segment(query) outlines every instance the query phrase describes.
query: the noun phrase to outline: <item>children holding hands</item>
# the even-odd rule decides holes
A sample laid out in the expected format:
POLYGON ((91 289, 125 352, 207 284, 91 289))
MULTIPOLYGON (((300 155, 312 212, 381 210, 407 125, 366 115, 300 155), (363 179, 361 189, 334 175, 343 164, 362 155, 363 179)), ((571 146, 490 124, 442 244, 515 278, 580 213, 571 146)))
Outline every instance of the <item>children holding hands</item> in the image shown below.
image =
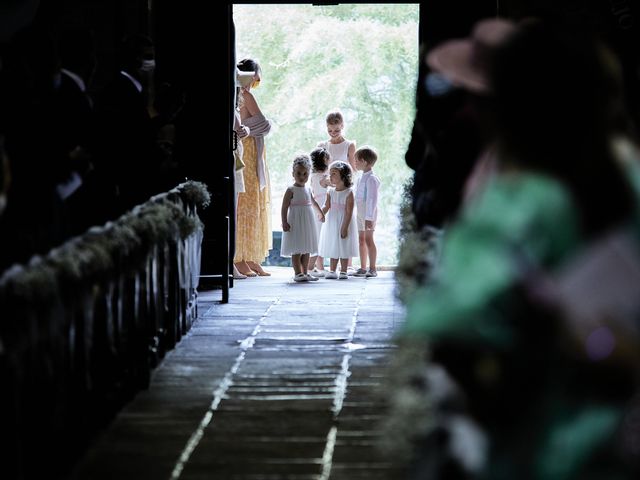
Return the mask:
POLYGON ((331 112, 326 118, 331 141, 321 143, 309 156, 301 154, 294 159, 292 169, 294 184, 287 189, 284 195, 281 212, 283 229, 281 256, 291 256, 295 274, 294 281, 299 282, 317 281, 319 276, 328 279, 348 279, 351 257, 360 256, 360 267, 354 274, 359 277, 376 277, 377 247, 374 240, 380 179, 374 174, 373 169, 378 157, 377 153, 372 147, 364 146, 355 151, 355 142, 348 141, 341 135, 343 126, 342 115, 338 112, 331 112), (354 170, 351 163, 363 174, 354 192, 354 170), (330 259, 329 272, 325 273, 322 257, 330 259), (332 152, 330 146, 340 144, 345 147, 339 152, 332 152), (314 207, 318 212, 317 221, 313 213, 314 207), (311 189, 305 185, 311 177, 311 189), (339 261, 340 273, 336 272, 339 261))
MULTIPOLYGON (((313 197, 322 208, 326 198, 327 189, 330 185, 328 166, 331 158, 328 150, 322 147, 318 147, 312 151, 310 155, 312 166, 311 180, 310 180, 313 197)), ((325 276, 323 257, 316 255, 312 255, 310 259, 308 268, 312 276, 321 278, 325 276)), ((316 223, 318 236, 319 239, 323 222, 318 219, 316 223)))
POLYGON ((328 279, 347 279, 347 268, 349 259, 358 255, 357 227, 354 213, 355 201, 354 194, 351 188, 353 184, 351 168, 348 163, 341 161, 332 162, 329 168, 330 174, 330 182, 335 187, 328 187, 325 203, 322 210, 326 216, 326 222, 321 231, 318 252, 321 256, 330 258, 330 270, 324 277, 328 279), (341 269, 339 277, 336 272, 338 261, 340 261, 341 269))

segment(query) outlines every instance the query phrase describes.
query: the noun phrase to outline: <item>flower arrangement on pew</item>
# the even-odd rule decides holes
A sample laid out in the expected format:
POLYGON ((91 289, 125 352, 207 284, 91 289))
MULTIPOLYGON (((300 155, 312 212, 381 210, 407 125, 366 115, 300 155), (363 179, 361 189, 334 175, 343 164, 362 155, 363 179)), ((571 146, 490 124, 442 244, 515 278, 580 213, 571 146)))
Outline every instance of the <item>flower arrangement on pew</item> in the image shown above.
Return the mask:
POLYGON ((205 183, 189 180, 177 187, 187 203, 192 203, 201 208, 205 208, 210 205, 211 197, 205 183))
POLYGON ((15 265, 4 272, 0 279, 0 295, 7 301, 20 298, 24 301, 43 302, 59 293, 58 282, 73 291, 74 286, 108 279, 123 265, 133 269, 146 260, 155 245, 174 239, 185 240, 196 231, 202 231, 203 225, 197 215, 190 215, 188 211, 193 207, 206 208, 210 203, 210 195, 205 184, 189 180, 167 193, 158 195, 112 222, 108 222, 103 226, 93 227, 83 234, 50 251, 46 256, 34 256, 28 265, 15 265))
POLYGON ((401 219, 400 224, 400 238, 398 250, 398 264, 396 270, 396 295, 404 303, 420 285, 425 283, 436 267, 440 253, 440 248, 442 232, 435 228, 426 226, 421 229, 417 226, 411 203, 413 180, 404 184, 402 201, 400 208, 401 219))

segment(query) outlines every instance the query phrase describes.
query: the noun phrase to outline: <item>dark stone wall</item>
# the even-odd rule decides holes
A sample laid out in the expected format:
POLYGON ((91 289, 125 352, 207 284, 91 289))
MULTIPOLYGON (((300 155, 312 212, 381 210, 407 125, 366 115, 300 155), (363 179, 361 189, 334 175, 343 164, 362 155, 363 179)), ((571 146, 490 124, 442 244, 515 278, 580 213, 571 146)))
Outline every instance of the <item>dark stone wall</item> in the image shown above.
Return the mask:
POLYGON ((605 41, 618 57, 622 65, 626 92, 627 108, 637 129, 640 124, 640 1, 636 0, 501 0, 500 14, 506 17, 518 20, 531 15, 552 15, 561 18, 567 22, 568 28, 578 28, 593 32, 605 41))
MULTIPOLYGON (((85 26, 93 31, 96 46, 97 68, 88 90, 97 97, 111 77, 115 65, 117 44, 126 34, 141 33, 149 35, 154 41, 156 49, 155 86, 167 81, 186 93, 186 105, 175 121, 176 130, 175 157, 178 167, 175 177, 176 183, 189 179, 201 181, 207 184, 212 195, 212 206, 200 213, 205 225, 204 264, 208 265, 204 270, 220 270, 226 261, 226 217, 234 218, 229 209, 233 206, 232 181, 234 172, 230 144, 233 95, 232 74, 234 64, 231 25, 231 5, 225 4, 204 5, 198 2, 174 0, 30 0, 31 9, 19 5, 17 1, 0 8, 6 19, 10 14, 22 23, 37 22, 52 26, 71 24, 85 26)), ((11 34, 11 22, 0 23, 8 38, 11 34)), ((150 180, 157 173, 149 172, 150 180)))

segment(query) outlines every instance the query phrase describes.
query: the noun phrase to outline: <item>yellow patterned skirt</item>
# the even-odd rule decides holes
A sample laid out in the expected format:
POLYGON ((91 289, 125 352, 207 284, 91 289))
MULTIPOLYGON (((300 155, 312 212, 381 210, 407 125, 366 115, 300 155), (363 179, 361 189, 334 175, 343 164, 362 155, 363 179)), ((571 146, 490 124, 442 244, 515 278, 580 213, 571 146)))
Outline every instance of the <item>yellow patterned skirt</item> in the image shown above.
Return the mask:
POLYGON ((269 172, 266 160, 266 147, 263 152, 267 185, 260 191, 257 173, 257 164, 255 139, 249 136, 242 140, 244 149, 243 160, 245 164, 244 173, 245 192, 241 192, 238 196, 236 242, 236 248, 234 262, 245 261, 252 261, 260 264, 268 254, 273 245, 272 239, 271 216, 271 197, 269 172))

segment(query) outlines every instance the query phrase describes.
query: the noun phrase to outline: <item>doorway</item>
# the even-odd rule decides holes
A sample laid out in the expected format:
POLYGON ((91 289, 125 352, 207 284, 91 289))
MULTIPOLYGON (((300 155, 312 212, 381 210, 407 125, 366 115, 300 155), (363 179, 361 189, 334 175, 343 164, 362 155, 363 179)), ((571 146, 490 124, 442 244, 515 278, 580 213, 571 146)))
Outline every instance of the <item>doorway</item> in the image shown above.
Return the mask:
POLYGON ((345 119, 345 138, 356 142, 356 146, 370 145, 377 150, 379 157, 374 170, 381 180, 376 241, 378 248, 378 264, 382 266, 396 266, 400 215, 399 211, 404 195, 404 187, 413 174, 404 161, 415 114, 415 87, 418 73, 419 23, 419 4, 348 4, 319 6, 288 4, 251 5, 233 5, 237 59, 248 57, 258 60, 262 69, 262 81, 258 90, 253 92, 264 115, 272 121, 273 127, 265 142, 272 189, 272 223, 276 239, 281 229, 280 206, 285 189, 291 182, 290 164, 296 153, 310 153, 318 143, 327 139, 325 116, 329 110, 339 108, 345 119))

